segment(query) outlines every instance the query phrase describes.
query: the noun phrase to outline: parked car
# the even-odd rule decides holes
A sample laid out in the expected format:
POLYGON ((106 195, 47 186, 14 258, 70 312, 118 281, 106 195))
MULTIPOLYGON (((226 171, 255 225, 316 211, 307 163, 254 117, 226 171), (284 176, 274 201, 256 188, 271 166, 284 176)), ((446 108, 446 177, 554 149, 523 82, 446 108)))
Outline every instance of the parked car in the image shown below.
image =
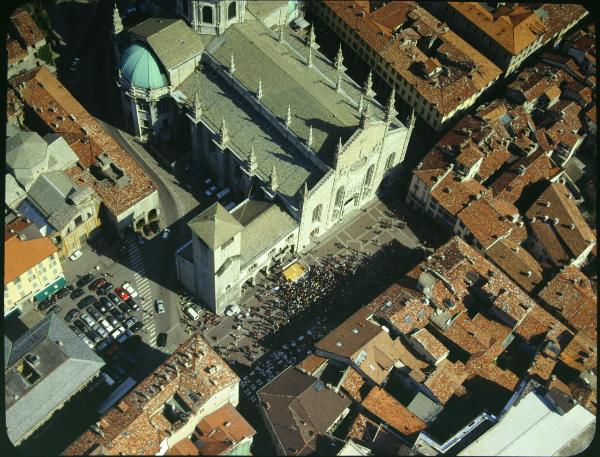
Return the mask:
POLYGON ((114 329, 114 327, 105 319, 101 319, 99 322, 109 333, 113 331, 114 329))
POLYGON ((117 327, 120 325, 118 321, 115 317, 111 315, 107 315, 106 318, 106 319, 112 326, 116 328, 117 327))
POLYGON ((127 328, 131 328, 137 321, 138 320, 134 317, 130 317, 125 321, 125 325, 127 328))
POLYGON ((84 312, 82 312, 80 316, 80 319, 83 321, 91 328, 95 325, 96 325, 96 321, 88 314, 84 312))
POLYGON ((77 305, 79 309, 83 309, 97 301, 97 300, 94 296, 89 295, 85 297, 84 297, 77 305))
POLYGON ((74 326, 69 326, 69 327, 77 336, 81 338, 83 336, 84 336, 83 332, 78 328, 74 326))
POLYGON ((102 314, 93 306, 91 305, 87 307, 86 310, 95 320, 98 320, 102 318, 102 314))
POLYGON ((107 283, 107 281, 103 278, 98 278, 92 282, 88 287, 88 290, 93 291, 91 292, 95 291, 101 286, 107 283))
POLYGON ((42 311, 45 310, 56 303, 56 299, 52 297, 48 297, 43 300, 37 305, 37 309, 42 311))
POLYGON ((110 343, 108 340, 104 339, 96 346, 96 350, 97 352, 101 352, 107 349, 110 343))
POLYGON ((102 307, 103 309, 104 310, 100 309, 99 310, 104 313, 107 310, 114 307, 114 306, 110 299, 106 296, 103 296, 99 297, 99 303, 102 307))
POLYGON ((77 329, 78 328, 81 332, 85 332, 88 328, 85 323, 78 319, 74 321, 74 324, 77 329))
POLYGON ((225 314, 228 316, 232 316, 240 313, 241 311, 241 309, 239 305, 235 304, 228 306, 225 311, 225 314))
POLYGON ((69 256, 69 258, 71 261, 75 261, 80 258, 83 254, 80 250, 76 250, 74 253, 69 256))
POLYGON ((76 72, 79 67, 81 60, 81 58, 79 57, 75 57, 72 61, 70 66, 69 69, 72 72, 76 72))
POLYGON ((65 288, 62 288, 58 291, 55 293, 55 297, 59 299, 61 299, 68 295, 70 291, 69 290, 67 287, 63 287, 65 288))
POLYGON ((122 335, 118 337, 117 341, 120 343, 122 343, 124 342, 132 336, 133 336, 133 332, 130 330, 126 330, 122 335))
POLYGON ((107 282, 105 282, 105 283, 98 287, 96 291, 97 294, 100 295, 106 295, 109 291, 113 289, 113 285, 111 283, 107 282))
POLYGON ((94 276, 91 274, 87 274, 78 279, 76 283, 77 287, 82 288, 93 280, 94 280, 94 276))
POLYGON ((73 320, 74 319, 80 315, 80 311, 77 309, 70 309, 72 310, 68 311, 64 319, 67 323, 71 323, 73 320))
POLYGON ((162 347, 166 347, 168 337, 167 333, 159 333, 157 337, 157 346, 162 347))
POLYGON ((119 297, 120 298, 125 301, 126 300, 129 298, 129 294, 123 288, 119 287, 118 287, 114 289, 114 291, 119 297))
POLYGON ((165 313, 164 300, 160 299, 155 300, 155 304, 156 312, 160 314, 165 313))
POLYGON ((96 344, 102 341, 102 337, 91 329, 87 329, 89 330, 86 332, 84 332, 86 336, 96 344))
POLYGON ((86 335, 82 334, 80 335, 78 335, 90 349, 94 349, 95 345, 86 335))
POLYGON ((117 295, 117 294, 111 291, 107 293, 107 297, 110 299, 113 304, 118 306, 119 304, 123 302, 117 295))
POLYGON ((114 340, 118 340, 119 337, 125 332, 125 328, 122 326, 117 326, 113 332, 111 332, 111 336, 114 340))
POLYGON ((170 230, 169 228, 165 228, 163 231, 162 238, 164 240, 168 240, 170 232, 170 230))
MULTIPOLYGON (((129 304, 124 303, 120 303, 117 305, 120 311, 125 314, 129 313, 130 309, 128 305, 129 304)), ((131 300, 133 299, 128 299, 131 300)))
POLYGON ((85 291, 81 288, 77 288, 71 292, 70 297, 73 300, 75 300, 83 295, 84 295, 85 291))
POLYGON ((143 245, 144 243, 144 238, 140 235, 139 234, 137 238, 137 242, 139 245, 143 245))
POLYGON ((125 282, 124 284, 123 282, 122 288, 128 293, 131 298, 135 298, 138 296, 138 292, 133 288, 129 282, 125 282))
POLYGON ((126 315, 120 311, 120 310, 115 307, 114 307, 109 310, 109 311, 111 315, 115 317, 118 321, 123 322, 125 319, 126 321, 126 315))
POLYGON ((93 328, 92 330, 99 334, 102 338, 106 338, 108 336, 108 332, 99 324, 96 324, 93 328))
POLYGON ((135 311, 139 309, 139 306, 135 300, 132 300, 134 299, 130 297, 130 298, 126 300, 126 303, 131 311, 135 311))
POLYGON ((54 305, 48 310, 47 314, 54 313, 60 313, 58 312, 62 311, 62 307, 59 305, 54 305))
POLYGON ((133 332, 137 332, 143 328, 144 326, 145 325, 141 322, 137 322, 133 324, 130 329, 133 332))

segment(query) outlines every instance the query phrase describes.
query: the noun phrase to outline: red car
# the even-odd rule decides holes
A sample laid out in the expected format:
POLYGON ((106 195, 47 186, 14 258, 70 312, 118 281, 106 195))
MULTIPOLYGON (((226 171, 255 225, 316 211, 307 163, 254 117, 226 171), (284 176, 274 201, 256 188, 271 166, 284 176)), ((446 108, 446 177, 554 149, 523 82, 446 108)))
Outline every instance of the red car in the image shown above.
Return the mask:
POLYGON ((114 289, 114 290, 119 297, 124 301, 130 298, 129 294, 122 288, 120 287, 118 287, 114 289))
POLYGON ((94 291, 99 287, 107 283, 107 281, 106 280, 102 278, 98 278, 89 285, 88 288, 90 291, 94 291))

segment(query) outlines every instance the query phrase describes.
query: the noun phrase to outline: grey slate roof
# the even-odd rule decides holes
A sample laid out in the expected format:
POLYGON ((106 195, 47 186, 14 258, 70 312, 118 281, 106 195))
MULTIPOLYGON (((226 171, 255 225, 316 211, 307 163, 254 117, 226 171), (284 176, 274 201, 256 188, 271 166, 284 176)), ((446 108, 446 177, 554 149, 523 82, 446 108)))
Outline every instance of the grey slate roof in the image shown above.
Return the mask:
POLYGON ((214 250, 218 247, 241 231, 243 227, 221 204, 217 202, 199 214, 188 222, 188 226, 196 236, 202 240, 208 247, 214 250))
POLYGON ((78 189, 63 171, 52 171, 41 174, 36 180, 28 192, 30 198, 43 213, 46 218, 67 205, 66 200, 68 196, 78 189))
MULTIPOLYGON (((285 29, 285 45, 278 42, 278 34, 267 29, 261 22, 256 21, 232 25, 222 36, 212 40, 205 50, 228 69, 232 52, 235 59, 235 78, 251 91, 257 91, 259 77, 261 78, 263 94, 262 103, 280 118, 285 119, 288 107, 291 107, 292 121, 290 127, 295 134, 304 141, 308 138, 309 126, 313 126, 313 148, 326 163, 332 163, 332 157, 340 136, 344 143, 358 128, 360 118, 357 108, 361 89, 345 75, 341 86, 348 97, 335 91, 337 73, 332 64, 316 51, 313 52, 313 68, 308 68, 305 62, 308 48, 300 37, 289 28, 285 29)), ((383 111, 371 103, 373 118, 381 121, 384 117, 383 111)))
POLYGON ((229 146, 245 159, 249 158, 251 146, 253 145, 258 166, 257 174, 267 183, 273 166, 276 167, 279 184, 278 192, 295 200, 306 181, 311 189, 324 174, 292 144, 288 141, 265 119, 260 115, 227 84, 222 78, 205 65, 202 71, 196 71, 178 87, 191 103, 197 89, 203 108, 202 120, 215 131, 219 130, 223 117, 225 119, 229 137, 229 146))
POLYGON ((418 417, 425 422, 429 422, 432 420, 442 411, 443 407, 439 404, 435 402, 421 392, 418 392, 413 399, 406 408, 418 417))
POLYGON ((129 33, 134 34, 142 40, 148 43, 166 69, 171 69, 199 54, 204 50, 204 43, 201 37, 196 33, 181 19, 150 18, 135 26, 129 29, 129 33))
POLYGON ((244 227, 241 236, 241 250, 242 264, 244 265, 252 261, 261 253, 267 249, 272 248, 275 243, 280 240, 292 230, 298 224, 286 211, 276 204, 268 202, 253 200, 247 200, 244 204, 239 206, 232 214, 244 227))
POLYGON ((246 8, 255 18, 259 19, 263 19, 269 15, 274 11, 278 10, 288 4, 288 0, 253 0, 246 3, 246 8))
POLYGON ((54 312, 53 312, 13 343, 5 360, 5 395, 8 435, 13 443, 19 441, 39 424, 42 420, 76 392, 94 376, 95 376, 105 363, 75 335, 54 312), (17 367, 27 354, 39 356, 39 365, 33 367, 41 378, 31 385, 17 372, 17 367))
POLYGON ((13 169, 26 169, 34 167, 46 159, 47 151, 47 144, 36 132, 20 132, 7 139, 6 146, 6 162, 9 167, 13 169))
POLYGON ((5 203, 11 208, 15 203, 19 203, 26 197, 26 193, 24 189, 20 186, 14 177, 11 174, 7 173, 5 175, 5 203))
POLYGON ((300 371, 295 366, 290 366, 257 392, 264 412, 268 418, 267 425, 272 427, 274 433, 281 443, 287 455, 308 455, 316 449, 319 437, 325 434, 335 421, 351 403, 350 399, 343 394, 339 395, 324 385, 322 381, 300 371))
POLYGON ((8 138, 20 132, 21 130, 18 126, 12 123, 8 122, 6 124, 6 138, 8 138))
POLYGON ((48 168, 52 170, 64 170, 76 164, 78 160, 78 157, 61 135, 52 133, 44 136, 44 139, 48 144, 49 161, 48 168))

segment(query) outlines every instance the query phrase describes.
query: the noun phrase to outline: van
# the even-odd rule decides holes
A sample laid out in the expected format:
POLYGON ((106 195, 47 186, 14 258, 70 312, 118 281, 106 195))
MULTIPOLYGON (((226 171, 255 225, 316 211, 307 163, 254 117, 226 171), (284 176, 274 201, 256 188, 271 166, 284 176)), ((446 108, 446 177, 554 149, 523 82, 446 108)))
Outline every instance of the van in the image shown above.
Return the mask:
POLYGON ((235 202, 231 202, 224 206, 224 207, 227 211, 231 211, 236 205, 236 203, 235 202))
POLYGON ((111 376, 104 372, 101 372, 101 376, 102 376, 106 384, 110 387, 111 387, 116 383, 111 376))
POLYGON ((185 312, 191 319, 195 321, 199 319, 199 315, 191 306, 187 308, 186 308, 185 312))
POLYGON ((229 188, 225 188, 225 189, 221 191, 216 194, 217 199, 221 199, 230 193, 230 189, 229 188))

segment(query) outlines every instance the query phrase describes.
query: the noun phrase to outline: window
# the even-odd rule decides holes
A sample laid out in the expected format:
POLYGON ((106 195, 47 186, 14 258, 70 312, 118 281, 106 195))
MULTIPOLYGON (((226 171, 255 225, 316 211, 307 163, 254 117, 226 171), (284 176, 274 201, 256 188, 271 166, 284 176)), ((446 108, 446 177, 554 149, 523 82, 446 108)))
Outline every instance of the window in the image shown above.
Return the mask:
POLYGON ((81 215, 79 215, 75 218, 75 222, 74 220, 76 226, 78 226, 83 223, 83 220, 81 215))
POLYGON ((339 207, 342 205, 344 196, 344 186, 343 186, 339 188, 336 194, 335 201, 335 207, 339 207))
POLYGON ((208 6, 204 6, 202 9, 202 22, 210 24, 213 24, 213 11, 212 7, 208 6))
POLYGON ((224 243, 223 244, 221 247, 223 249, 227 248, 232 242, 233 244, 234 239, 233 237, 231 238, 224 243))
POLYGON ((234 1, 230 3, 228 7, 228 20, 234 19, 236 16, 236 2, 234 1))
POLYGON ((384 171, 387 172, 392 166, 395 159, 395 153, 392 153, 388 158, 386 162, 384 171))
POLYGON ((21 277, 16 277, 18 278, 15 278, 13 282, 16 284, 19 284, 21 281, 21 277))
POLYGON ((149 110, 149 104, 147 101, 140 99, 138 99, 138 102, 139 110, 143 112, 148 112, 149 110))
POLYGON ((365 178, 364 185, 367 187, 371 185, 373 177, 374 171, 374 165, 371 165, 367 171, 365 178))
POLYGON ((321 219, 322 208, 322 204, 320 204, 314 208, 312 218, 312 222, 320 221, 321 219))

